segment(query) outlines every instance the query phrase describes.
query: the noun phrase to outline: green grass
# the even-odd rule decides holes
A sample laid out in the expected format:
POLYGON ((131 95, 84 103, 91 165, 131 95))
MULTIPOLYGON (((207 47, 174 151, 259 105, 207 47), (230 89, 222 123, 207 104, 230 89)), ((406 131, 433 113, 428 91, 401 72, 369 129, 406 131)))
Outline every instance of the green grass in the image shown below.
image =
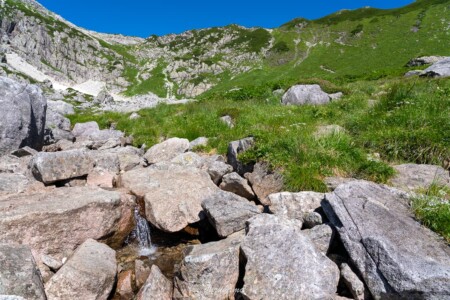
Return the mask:
POLYGON ((432 230, 440 234, 450 243, 450 188, 434 184, 428 189, 419 191, 418 195, 413 198, 412 203, 412 208, 418 220, 428 227, 432 230))
POLYGON ((134 78, 134 84, 129 87, 123 94, 127 96, 132 96, 146 94, 150 91, 160 97, 167 97, 167 90, 165 86, 165 80, 166 76, 163 72, 165 67, 166 67, 166 63, 160 60, 158 64, 150 73, 151 76, 147 79, 140 82, 138 82, 136 78, 138 71, 134 68, 129 68, 125 69, 124 76, 129 79, 134 78))

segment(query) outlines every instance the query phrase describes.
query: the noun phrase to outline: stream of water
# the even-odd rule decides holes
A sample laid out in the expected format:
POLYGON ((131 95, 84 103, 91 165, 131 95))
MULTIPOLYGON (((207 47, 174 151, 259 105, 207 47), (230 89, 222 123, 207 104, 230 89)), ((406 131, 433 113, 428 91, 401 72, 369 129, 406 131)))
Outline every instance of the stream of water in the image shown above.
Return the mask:
POLYGON ((146 219, 141 216, 138 207, 136 207, 134 212, 136 223, 136 238, 138 242, 139 246, 139 254, 143 256, 147 256, 151 255, 155 253, 157 249, 151 242, 150 227, 146 219))

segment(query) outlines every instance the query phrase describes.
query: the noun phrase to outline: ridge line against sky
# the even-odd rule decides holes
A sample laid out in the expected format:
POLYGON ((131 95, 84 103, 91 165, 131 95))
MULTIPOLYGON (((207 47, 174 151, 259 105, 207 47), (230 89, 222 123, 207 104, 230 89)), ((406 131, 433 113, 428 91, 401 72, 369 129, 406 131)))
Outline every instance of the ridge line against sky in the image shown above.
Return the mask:
POLYGON ((275 28, 297 17, 303 17, 309 19, 316 19, 344 9, 353 9, 368 6, 384 9, 395 8, 407 5, 414 2, 414 0, 319 0, 312 1, 298 0, 277 0, 272 4, 259 1, 229 0, 225 3, 202 0, 180 1, 129 0, 125 1, 87 0, 68 1, 54 0, 36 0, 43 6, 74 24, 83 28, 103 33, 113 33, 131 36, 148 37, 153 34, 162 35, 173 33, 181 33, 188 30, 222 26, 236 24, 248 27, 254 27, 275 28))

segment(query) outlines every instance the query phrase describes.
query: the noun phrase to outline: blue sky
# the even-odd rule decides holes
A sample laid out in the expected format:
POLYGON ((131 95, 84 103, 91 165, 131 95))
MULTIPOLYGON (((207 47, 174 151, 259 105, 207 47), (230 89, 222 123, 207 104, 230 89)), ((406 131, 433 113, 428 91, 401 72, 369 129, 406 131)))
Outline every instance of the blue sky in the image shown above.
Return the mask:
POLYGON ((230 0, 220 1, 208 0, 186 0, 182 1, 174 0, 170 1, 140 0, 113 1, 109 0, 38 0, 41 4, 75 24, 91 30, 108 33, 117 33, 145 37, 155 34, 160 35, 171 33, 179 33, 187 30, 232 24, 239 24, 245 26, 260 26, 268 28, 276 27, 297 17, 312 19, 327 15, 341 9, 352 9, 367 6, 382 8, 400 7, 415 1, 411 0, 279 0, 267 2, 262 1, 230 0))

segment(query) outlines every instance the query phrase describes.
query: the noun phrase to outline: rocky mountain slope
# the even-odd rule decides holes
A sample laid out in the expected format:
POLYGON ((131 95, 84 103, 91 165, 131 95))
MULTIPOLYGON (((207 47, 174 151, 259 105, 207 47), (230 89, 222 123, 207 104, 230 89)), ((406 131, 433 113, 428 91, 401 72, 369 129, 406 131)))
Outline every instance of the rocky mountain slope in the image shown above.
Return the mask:
POLYGON ((275 29, 245 28, 235 25, 223 27, 188 31, 179 35, 153 36, 146 39, 96 33, 79 28, 44 8, 33 0, 4 0, 1 9, 1 19, 2 51, 6 61, 14 69, 27 73, 39 81, 50 79, 55 86, 70 87, 94 96, 105 87, 110 93, 131 96, 153 93, 161 97, 195 97, 209 90, 226 91, 257 83, 293 81, 300 78, 321 77, 349 80, 366 76, 376 78, 408 70, 404 67, 410 58, 427 54, 445 55, 449 45, 449 1, 437 0, 426 1, 420 0, 401 9, 383 10, 368 8, 352 11, 343 11, 318 20, 296 19, 275 29), (38 72, 29 71, 34 66, 38 72), (258 81, 253 80, 258 75, 258 81))

